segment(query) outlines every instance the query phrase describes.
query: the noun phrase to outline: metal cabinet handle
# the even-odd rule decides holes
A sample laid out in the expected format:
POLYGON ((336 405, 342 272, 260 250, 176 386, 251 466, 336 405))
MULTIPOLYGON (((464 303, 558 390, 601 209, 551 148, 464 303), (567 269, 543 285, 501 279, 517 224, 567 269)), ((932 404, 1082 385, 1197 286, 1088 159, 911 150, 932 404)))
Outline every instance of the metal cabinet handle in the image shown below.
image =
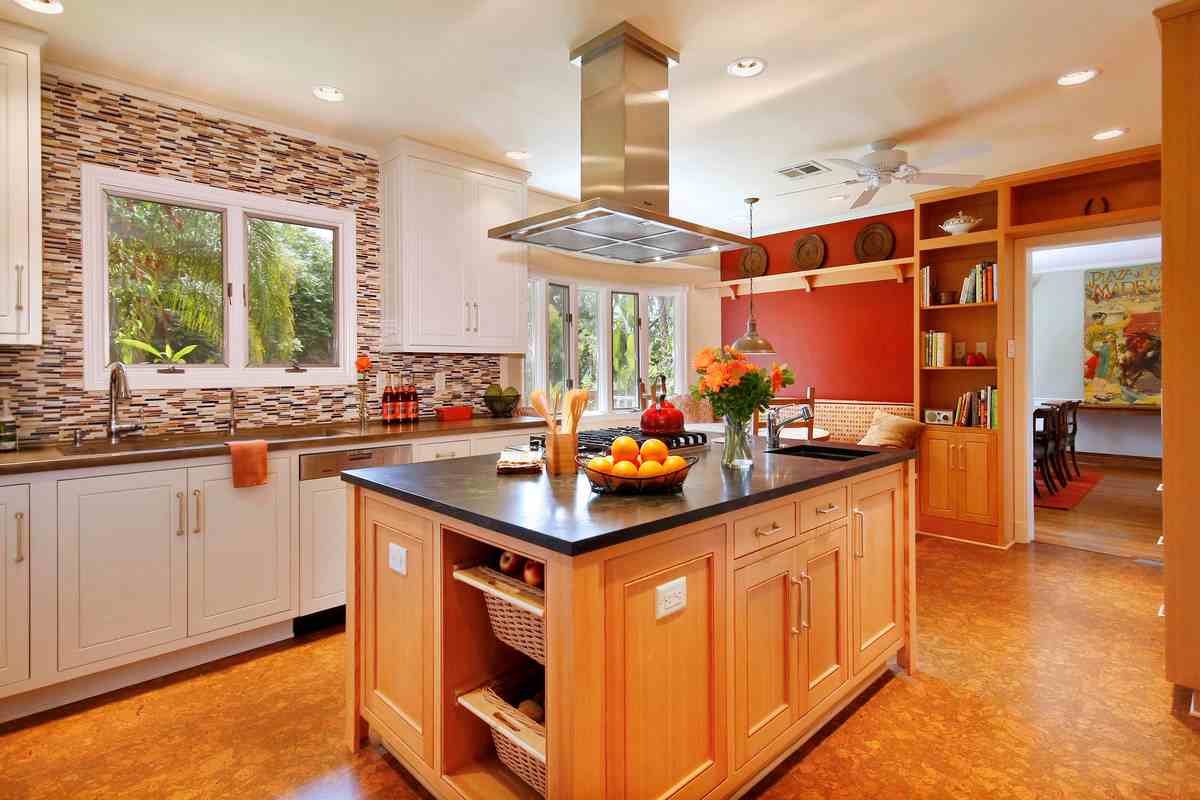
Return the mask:
POLYGON ((22 264, 16 264, 14 268, 16 279, 16 298, 15 311, 21 311, 25 309, 22 301, 22 274, 24 268, 22 264))
POLYGON ((801 626, 806 631, 811 628, 811 622, 813 599, 811 576, 806 572, 802 572, 800 578, 803 584, 802 589, 803 612, 801 626))
MULTIPOLYGON (((801 625, 803 625, 804 612, 803 607, 804 600, 803 593, 803 572, 801 578, 794 577, 789 574, 789 580, 788 589, 789 595, 792 586, 797 587, 800 608, 796 615, 801 621, 801 625)), ((801 635, 802 631, 794 622, 791 627, 791 633, 796 636, 801 635)), ((789 609, 794 608, 789 597, 787 598, 789 609)))
POLYGON ((475 312, 475 319, 474 332, 478 333, 479 331, 480 317, 479 306, 478 302, 474 302, 473 304, 475 312))
POLYGON ((20 563, 26 560, 25 549, 23 543, 24 512, 16 512, 15 517, 16 522, 14 563, 20 563))
POLYGON ((865 513, 860 509, 856 508, 851 512, 858 518, 859 522, 857 529, 857 547, 855 548, 854 557, 862 559, 865 555, 865 534, 866 518, 865 513))
POLYGON ((772 522, 770 526, 764 528, 762 527, 753 529, 756 536, 771 536, 784 530, 777 522, 772 522))
POLYGON ((202 525, 202 492, 198 489, 194 489, 193 494, 196 504, 196 515, 193 533, 197 534, 201 533, 202 525))
POLYGON ((830 502, 826 507, 820 507, 816 509, 816 513, 821 514, 826 514, 833 513, 839 510, 839 506, 830 502))
POLYGON ((441 452, 439 453, 435 453, 435 459, 446 459, 455 457, 455 452, 441 452))
POLYGON ((179 509, 179 518, 176 533, 177 536, 183 536, 185 533, 186 507, 185 493, 181 491, 176 493, 179 509))
POLYGON ((466 317, 466 323, 465 332, 471 332, 471 305, 470 301, 465 301, 466 317))

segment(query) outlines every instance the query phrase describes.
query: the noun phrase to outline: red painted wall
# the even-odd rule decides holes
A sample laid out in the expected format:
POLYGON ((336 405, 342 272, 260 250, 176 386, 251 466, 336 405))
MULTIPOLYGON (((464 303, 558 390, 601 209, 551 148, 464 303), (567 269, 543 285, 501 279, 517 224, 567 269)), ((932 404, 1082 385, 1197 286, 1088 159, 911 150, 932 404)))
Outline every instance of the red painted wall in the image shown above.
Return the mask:
MULTIPOLYGON (((757 295, 754 302, 759 331, 778 351, 775 360, 788 363, 796 372, 798 384, 786 393, 801 393, 806 385, 815 385, 818 398, 886 402, 913 402, 913 282, 907 279, 903 284, 885 281, 816 289, 810 293, 800 290, 757 295)), ((792 248, 797 239, 809 233, 819 233, 826 243, 826 267, 857 263, 853 246, 856 235, 867 224, 884 221, 897 236, 893 257, 910 256, 914 252, 913 212, 904 211, 755 238, 769 252, 768 275, 796 271, 792 261, 792 248)), ((741 297, 722 300, 722 343, 730 342, 744 333, 750 299, 741 297)), ((722 254, 721 269, 722 279, 738 278, 739 252, 722 254)))

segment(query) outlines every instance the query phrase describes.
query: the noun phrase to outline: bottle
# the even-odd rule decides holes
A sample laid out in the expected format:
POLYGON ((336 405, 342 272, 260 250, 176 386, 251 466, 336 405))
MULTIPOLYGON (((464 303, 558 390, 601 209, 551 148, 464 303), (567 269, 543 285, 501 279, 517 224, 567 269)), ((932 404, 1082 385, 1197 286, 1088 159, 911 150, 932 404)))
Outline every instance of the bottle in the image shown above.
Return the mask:
POLYGON ((385 385, 382 394, 381 401, 382 421, 384 425, 391 425, 395 422, 392 415, 393 407, 393 394, 392 379, 390 373, 385 373, 385 385))
POLYGON ((9 400, 5 399, 0 410, 0 451, 12 451, 17 449, 18 443, 18 438, 16 420, 11 410, 9 400))
POLYGON ((389 381, 392 385, 391 399, 390 404, 390 413, 391 424, 398 425, 403 423, 401 387, 400 384, 400 374, 389 374, 389 381))
POLYGON ((415 422, 419 421, 419 398, 417 389, 410 372, 407 388, 407 419, 411 422, 415 422))

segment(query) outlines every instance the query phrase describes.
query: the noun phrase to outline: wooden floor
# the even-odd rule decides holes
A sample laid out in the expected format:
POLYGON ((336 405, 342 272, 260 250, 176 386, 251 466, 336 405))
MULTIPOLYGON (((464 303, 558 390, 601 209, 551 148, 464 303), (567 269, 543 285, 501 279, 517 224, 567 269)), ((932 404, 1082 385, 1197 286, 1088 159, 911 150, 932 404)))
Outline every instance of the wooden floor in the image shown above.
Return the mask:
POLYGON ((1161 496, 1156 490, 1161 480, 1161 470, 1080 462, 1080 468, 1086 471, 1103 473, 1104 477, 1073 510, 1066 511, 1035 507, 1035 537, 1037 541, 1133 558, 1162 559, 1162 548, 1156 543, 1162 532, 1162 515, 1161 496))
MULTIPOLYGON (((750 793, 761 800, 792 798, 1179 798, 1200 796, 1200 720, 1186 715, 1188 695, 1163 680, 1163 620, 1155 615, 1162 591, 1160 567, 1047 544, 1018 545, 1006 552, 922 536, 918 546, 919 636, 923 664, 916 676, 889 675, 750 793)), ((0 728, 0 798, 407 798, 424 796, 393 760, 371 749, 352 757, 341 750, 343 635, 336 631, 268 648, 0 728)))

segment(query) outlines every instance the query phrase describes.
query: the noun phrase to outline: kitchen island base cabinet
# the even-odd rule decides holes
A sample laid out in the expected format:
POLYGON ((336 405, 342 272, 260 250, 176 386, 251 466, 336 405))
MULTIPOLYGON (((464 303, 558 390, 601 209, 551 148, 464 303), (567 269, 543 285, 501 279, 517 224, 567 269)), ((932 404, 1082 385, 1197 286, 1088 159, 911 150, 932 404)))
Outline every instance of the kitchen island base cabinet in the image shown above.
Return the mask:
POLYGON ((489 726, 457 701, 494 677, 539 665, 494 637, 481 591, 453 577, 454 569, 495 558, 504 549, 545 563, 545 798, 681 799, 738 797, 878 679, 908 641, 914 596, 907 567, 913 554, 914 472, 902 463, 840 480, 583 553, 565 554, 359 486, 353 488, 350 569, 358 565, 357 589, 348 600, 347 626, 351 664, 348 745, 355 750, 366 736, 364 721, 410 771, 438 798, 535 798, 541 795, 497 758, 489 726), (737 533, 766 512, 776 526, 796 533, 754 549, 739 548, 737 533), (385 543, 408 547, 409 575, 384 574, 385 543), (804 508, 830 506, 829 495, 849 513, 805 516, 804 508), (387 673, 405 675, 409 683, 382 688, 387 673), (375 583, 397 585, 384 597, 375 583), (413 558, 420 561, 421 581, 413 577, 413 558))

